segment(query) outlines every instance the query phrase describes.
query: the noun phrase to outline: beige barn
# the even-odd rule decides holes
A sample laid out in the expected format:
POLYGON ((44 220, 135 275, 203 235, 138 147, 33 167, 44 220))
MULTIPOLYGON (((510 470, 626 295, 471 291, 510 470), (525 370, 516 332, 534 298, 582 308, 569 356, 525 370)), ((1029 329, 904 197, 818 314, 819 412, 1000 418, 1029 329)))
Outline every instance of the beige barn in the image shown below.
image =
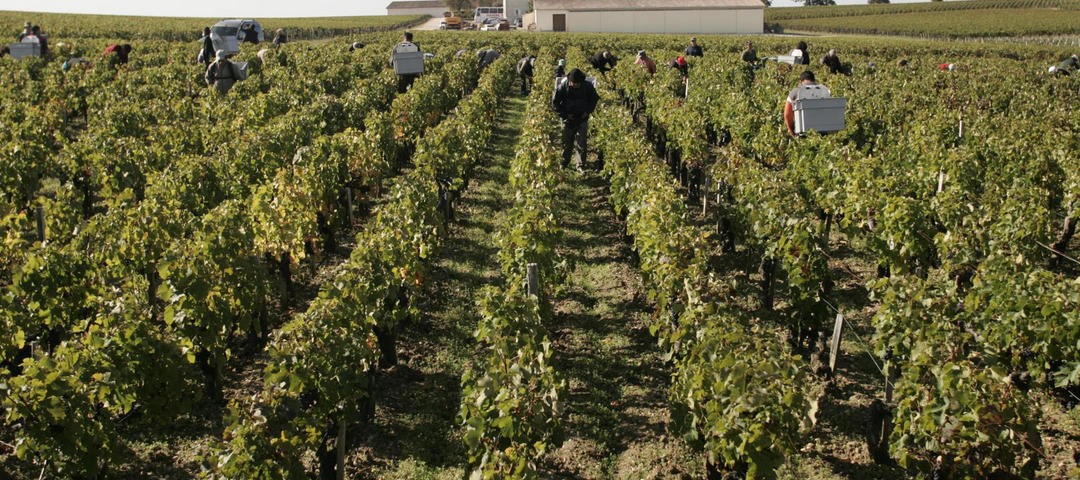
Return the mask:
POLYGON ((429 15, 440 19, 448 9, 442 1, 438 0, 422 1, 424 0, 414 0, 412 1, 393 1, 386 7, 387 11, 387 15, 429 15))
POLYGON ((690 33, 713 34, 759 34, 763 32, 764 18, 764 4, 759 0, 534 0, 535 22, 539 31, 630 33, 690 33))

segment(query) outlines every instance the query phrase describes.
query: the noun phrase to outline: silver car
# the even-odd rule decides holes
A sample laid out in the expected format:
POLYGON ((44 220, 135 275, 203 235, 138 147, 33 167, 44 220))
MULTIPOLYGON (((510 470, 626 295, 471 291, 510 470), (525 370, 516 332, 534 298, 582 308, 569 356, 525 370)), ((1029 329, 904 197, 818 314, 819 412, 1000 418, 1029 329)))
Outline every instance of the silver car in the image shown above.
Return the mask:
POLYGON ((251 20, 231 19, 233 20, 223 20, 215 24, 211 29, 211 39, 215 52, 222 49, 226 55, 231 55, 239 52, 239 43, 246 41, 257 44, 264 41, 264 34, 260 24, 257 21, 251 20), (257 35, 254 39, 250 37, 252 30, 257 35))

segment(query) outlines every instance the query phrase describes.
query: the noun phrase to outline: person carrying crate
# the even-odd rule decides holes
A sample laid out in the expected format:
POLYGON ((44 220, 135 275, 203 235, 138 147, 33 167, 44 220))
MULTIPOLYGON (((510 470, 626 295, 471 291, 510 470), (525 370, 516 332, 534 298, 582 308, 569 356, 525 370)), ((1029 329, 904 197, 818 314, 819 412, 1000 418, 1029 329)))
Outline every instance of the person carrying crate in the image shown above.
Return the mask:
POLYGON ((792 137, 796 137, 795 126, 795 121, 794 104, 799 99, 800 87, 806 85, 817 85, 814 73, 808 70, 800 74, 799 82, 799 86, 789 92, 789 94, 786 98, 783 117, 789 133, 792 137))
POLYGON ((423 58, 419 45, 413 42, 413 36, 411 32, 405 32, 402 41, 395 46, 392 50, 390 59, 390 63, 398 77, 398 94, 404 94, 423 70, 423 58))
POLYGON ((218 50, 216 53, 216 60, 208 67, 204 78, 208 86, 214 88, 220 95, 226 95, 236 82, 241 79, 242 75, 238 72, 233 62, 229 61, 224 50, 218 50))
POLYGON ((812 130, 821 133, 826 133, 840 131, 846 128, 845 118, 847 99, 842 97, 832 97, 831 92, 825 86, 816 84, 813 72, 805 71, 800 75, 800 84, 788 94, 784 109, 784 119, 790 135, 796 137, 812 130))

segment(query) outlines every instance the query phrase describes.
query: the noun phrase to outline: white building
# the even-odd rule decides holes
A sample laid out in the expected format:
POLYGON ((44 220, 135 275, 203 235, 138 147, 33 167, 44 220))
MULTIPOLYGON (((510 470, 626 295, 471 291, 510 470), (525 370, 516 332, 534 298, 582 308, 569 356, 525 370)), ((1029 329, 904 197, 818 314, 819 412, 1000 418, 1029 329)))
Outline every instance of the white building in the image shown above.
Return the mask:
POLYGON ((503 16, 509 20, 512 24, 516 24, 517 20, 529 12, 529 0, 503 0, 503 16))
POLYGON ((438 0, 410 0, 408 1, 394 1, 387 6, 387 15, 429 15, 440 19, 448 9, 442 1, 438 0))
POLYGON ((763 32, 764 18, 764 4, 759 0, 534 0, 535 20, 539 31, 634 33, 737 34, 758 34, 763 32))

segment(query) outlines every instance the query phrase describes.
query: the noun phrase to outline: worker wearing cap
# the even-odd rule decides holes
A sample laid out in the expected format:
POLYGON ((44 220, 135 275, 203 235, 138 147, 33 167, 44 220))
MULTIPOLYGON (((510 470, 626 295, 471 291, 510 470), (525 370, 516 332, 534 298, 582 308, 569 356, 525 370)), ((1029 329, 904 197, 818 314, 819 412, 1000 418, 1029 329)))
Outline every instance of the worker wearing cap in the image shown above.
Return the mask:
POLYGON ((554 78, 558 79, 566 77, 565 66, 566 68, 566 63, 565 59, 559 59, 556 67, 554 73, 554 78))
POLYGON ((637 57, 635 64, 641 66, 650 74, 656 74, 656 66, 654 60, 647 55, 646 51, 642 50, 638 52, 637 57))
POLYGON ((696 37, 690 39, 690 44, 685 51, 685 55, 689 57, 703 57, 703 51, 702 47, 698 43, 696 37))
POLYGON ((615 67, 617 59, 610 52, 605 50, 606 51, 599 52, 588 59, 590 63, 599 73, 603 74, 615 67))
POLYGON ((205 80, 208 86, 215 88, 221 95, 227 94, 237 80, 237 74, 234 67, 233 62, 227 59, 227 55, 224 50, 217 50, 215 61, 209 65, 205 74, 205 80))
POLYGON ((794 104, 799 98, 800 87, 804 85, 816 85, 816 80, 814 75, 811 71, 807 70, 800 75, 799 84, 796 88, 790 91, 786 99, 783 116, 790 136, 796 136, 795 130, 795 123, 794 104))
POLYGON ((584 73, 580 70, 575 68, 568 74, 568 81, 560 84, 554 93, 551 103, 552 109, 562 118, 562 140, 563 152, 561 164, 563 168, 568 167, 573 151, 575 137, 577 141, 578 153, 577 170, 583 171, 587 151, 588 133, 588 121, 589 117, 596 107, 599 97, 593 85, 587 81, 584 73))
POLYGON ((1060 63, 1056 70, 1057 73, 1063 75, 1069 75, 1073 71, 1080 70, 1080 59, 1078 59, 1078 55, 1074 54, 1060 63))
POLYGON ((685 82, 688 76, 688 64, 683 56, 679 56, 669 62, 667 66, 677 69, 681 73, 683 81, 685 82))

